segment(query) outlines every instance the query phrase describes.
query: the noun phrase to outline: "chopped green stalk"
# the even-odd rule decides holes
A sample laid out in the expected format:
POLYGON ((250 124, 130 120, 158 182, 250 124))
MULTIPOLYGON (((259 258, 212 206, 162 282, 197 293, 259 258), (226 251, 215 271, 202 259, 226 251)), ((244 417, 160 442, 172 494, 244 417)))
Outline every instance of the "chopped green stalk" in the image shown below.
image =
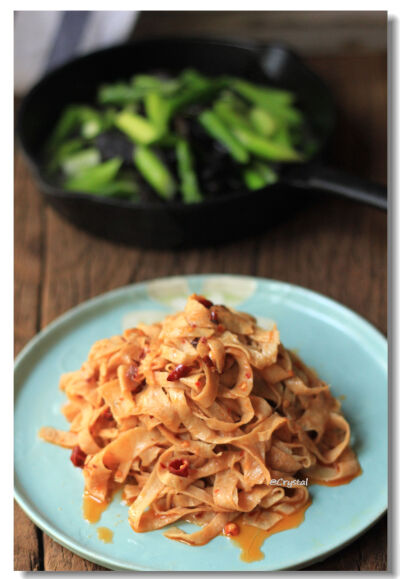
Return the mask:
POLYGON ((93 167, 100 164, 101 160, 101 156, 99 151, 95 148, 89 148, 72 154, 65 158, 61 164, 61 168, 66 176, 71 177, 90 167, 93 167))
POLYGON ((143 146, 136 147, 133 155, 133 159, 136 167, 142 176, 161 197, 168 200, 174 196, 176 190, 176 186, 173 177, 164 163, 159 158, 156 154, 147 147, 143 146))
POLYGON ((303 115, 294 107, 293 103, 294 97, 291 92, 257 86, 247 81, 237 79, 232 80, 232 86, 241 96, 257 106, 265 109, 273 116, 282 122, 296 125, 303 121, 303 115))
POLYGON ((265 182, 265 185, 270 185, 276 183, 278 180, 278 176, 274 169, 273 169, 268 165, 266 163, 258 162, 254 165, 259 172, 263 177, 265 182))
POLYGON ((132 80, 132 86, 143 91, 146 95, 149 92, 156 92, 162 95, 166 96, 171 95, 178 91, 181 86, 181 82, 176 79, 164 79, 150 75, 142 74, 140 75, 135 75, 132 80))
POLYGON ((148 117, 153 124, 157 129, 160 135, 164 134, 167 129, 171 110, 169 102, 158 93, 156 92, 149 92, 145 98, 145 107, 146 113, 148 117))
POLYGON ((72 105, 65 110, 54 129, 47 146, 48 153, 55 149, 67 138, 74 132, 79 131, 84 138, 91 139, 98 135, 104 128, 104 118, 100 112, 88 106, 82 105, 72 105))
POLYGON ((106 105, 124 106, 129 104, 138 102, 145 95, 147 91, 141 88, 137 88, 127 83, 116 83, 114 84, 104 85, 99 88, 97 99, 99 104, 106 105))
POLYGON ((201 103, 207 100, 215 93, 216 89, 210 82, 206 84, 202 84, 191 86, 184 88, 176 95, 170 98, 170 105, 171 115, 194 103, 201 103))
POLYGON ((50 159, 48 164, 47 169, 50 174, 54 173, 60 166, 62 162, 66 159, 72 154, 83 149, 84 143, 83 139, 70 139, 61 144, 56 151, 52 155, 50 159))
POLYGON ((279 89, 269 88, 263 87, 242 79, 235 78, 231 80, 232 88, 249 101, 262 106, 267 106, 272 103, 286 106, 294 103, 294 95, 292 92, 279 89))
POLYGON ((199 115, 199 120, 202 125, 209 134, 225 146, 234 159, 240 163, 247 163, 249 159, 249 155, 246 149, 236 137, 232 133, 214 112, 210 110, 207 110, 199 115))
POLYGON ((261 136, 254 132, 241 128, 237 128, 233 130, 236 137, 249 152, 257 156, 273 161, 298 161, 302 160, 302 156, 294 149, 285 145, 282 145, 271 140, 261 136))
POLYGON ((89 139, 95 138, 102 130, 102 124, 100 118, 86 120, 81 127, 81 133, 84 138, 89 139))
POLYGON ((248 189, 253 190, 257 190, 263 188, 265 184, 263 177, 259 173, 259 172, 250 167, 246 167, 243 172, 243 179, 245 184, 248 189))
POLYGON ((178 172, 181 184, 180 189, 183 199, 185 203, 193 203, 201 201, 203 197, 200 191, 196 174, 194 168, 194 162, 189 143, 185 140, 182 139, 177 142, 176 148, 176 152, 178 167, 178 172))
POLYGON ((102 187, 98 189, 97 194, 102 196, 117 197, 131 198, 136 197, 139 191, 138 185, 134 181, 125 179, 118 179, 106 184, 102 187))
POLYGON ((182 87, 180 91, 170 99, 170 108, 171 115, 193 103, 197 104, 202 103, 208 100, 224 86, 225 80, 223 79, 210 79, 193 70, 185 70, 181 75, 182 87))
POLYGON ((223 122, 229 126, 235 126, 247 128, 252 128, 248 120, 244 115, 239 112, 229 103, 223 100, 218 100, 214 105, 213 110, 223 122))
POLYGON ((250 115, 250 120, 253 127, 256 131, 264 136, 269 137, 274 134, 277 129, 277 124, 273 117, 264 109, 255 107, 251 110, 250 115))
POLYGON ((210 79, 202 74, 198 71, 194 69, 186 69, 180 73, 180 82, 186 85, 196 85, 196 86, 208 84, 210 83, 210 79))
POLYGON ((160 136, 158 129, 148 120, 141 116, 127 111, 122 111, 116 116, 115 121, 116 127, 126 134, 133 142, 140 144, 147 145, 157 140, 160 136))
POLYGON ((69 137, 74 130, 78 127, 81 120, 81 116, 79 112, 80 107, 73 105, 71 105, 64 110, 54 128, 48 142, 47 149, 49 152, 59 147, 65 139, 69 137))
POLYGON ((249 189, 255 190, 260 189, 267 186, 277 182, 278 178, 276 173, 269 165, 260 162, 256 162, 250 166, 245 168, 243 172, 243 178, 246 185, 249 189))
POLYGON ((283 146, 290 147, 292 146, 292 140, 288 127, 284 126, 280 127, 274 136, 274 142, 275 142, 283 146))
POLYGON ((118 158, 113 158, 96 166, 87 168, 76 175, 66 180, 64 187, 68 190, 80 192, 100 194, 102 189, 107 185, 114 180, 122 164, 122 160, 118 158))

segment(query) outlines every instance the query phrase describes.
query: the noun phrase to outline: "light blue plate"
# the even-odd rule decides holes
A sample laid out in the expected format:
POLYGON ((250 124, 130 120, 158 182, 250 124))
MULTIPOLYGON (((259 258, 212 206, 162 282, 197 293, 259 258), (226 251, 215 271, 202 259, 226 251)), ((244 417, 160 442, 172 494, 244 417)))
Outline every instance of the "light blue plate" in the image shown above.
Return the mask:
POLYGON ((15 375, 15 476, 16 498, 31 519, 56 541, 83 557, 111 569, 120 570, 210 571, 260 571, 299 568, 325 557, 357 537, 381 516, 387 508, 387 344, 383 336, 368 323, 354 313, 333 301, 313 292, 281 282, 236 276, 209 276, 169 278, 122 288, 91 300, 73 309, 51 324, 29 343, 17 359, 15 375), (42 442, 36 434, 43 424, 65 429, 68 425, 59 410, 65 398, 58 388, 60 373, 80 368, 93 341, 116 334, 139 321, 151 322, 182 306, 186 297, 194 291, 205 294, 216 303, 225 303, 258 316, 261 324, 276 320, 284 345, 293 349, 331 385, 335 396, 344 395, 343 410, 351 426, 354 446, 364 473, 347 485, 331 488, 320 486, 310 486, 313 503, 306 513, 305 521, 299 528, 274 535, 264 543, 265 560, 247 564, 241 561, 239 549, 222 535, 203 547, 191 547, 163 538, 162 530, 138 535, 129 528, 127 507, 116 497, 97 525, 90 525, 82 519, 81 502, 83 479, 81 470, 73 467, 67 450, 42 442), (96 526, 106 526, 114 532, 113 543, 105 544, 97 539, 96 526))

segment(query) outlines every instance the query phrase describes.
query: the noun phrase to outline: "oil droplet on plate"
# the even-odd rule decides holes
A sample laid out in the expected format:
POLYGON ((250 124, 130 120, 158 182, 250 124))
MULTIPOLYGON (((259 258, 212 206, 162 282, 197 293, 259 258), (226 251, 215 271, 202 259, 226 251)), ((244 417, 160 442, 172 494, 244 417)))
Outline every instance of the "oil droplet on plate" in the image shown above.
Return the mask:
POLYGON ((229 539, 241 548, 241 560, 248 563, 258 561, 264 559, 264 554, 260 549, 266 539, 272 535, 280 532, 298 527, 304 520, 305 512, 312 502, 308 502, 297 512, 290 515, 286 516, 267 531, 261 529, 253 526, 240 524, 240 534, 229 539))
POLYGON ((105 543, 111 543, 113 539, 113 531, 112 531, 106 527, 98 527, 97 529, 97 533, 98 539, 105 543))

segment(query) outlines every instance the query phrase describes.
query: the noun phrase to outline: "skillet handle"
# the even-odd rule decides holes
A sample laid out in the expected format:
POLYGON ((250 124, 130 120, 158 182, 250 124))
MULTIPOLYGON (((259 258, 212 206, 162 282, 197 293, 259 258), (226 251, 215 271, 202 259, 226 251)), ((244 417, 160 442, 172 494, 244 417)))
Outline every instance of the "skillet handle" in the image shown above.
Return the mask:
POLYGON ((284 181, 288 184, 297 188, 308 189, 317 192, 332 194, 344 197, 376 207, 382 210, 387 210, 387 187, 380 184, 377 184, 342 171, 321 165, 307 164, 305 165, 295 165, 286 167, 284 173, 284 181))

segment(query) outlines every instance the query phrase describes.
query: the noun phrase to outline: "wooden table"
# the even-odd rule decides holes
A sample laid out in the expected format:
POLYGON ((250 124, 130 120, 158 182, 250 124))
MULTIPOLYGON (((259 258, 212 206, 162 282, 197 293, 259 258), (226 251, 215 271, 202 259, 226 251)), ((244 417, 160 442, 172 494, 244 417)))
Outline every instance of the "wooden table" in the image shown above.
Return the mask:
MULTIPOLYGON (((43 203, 26 165, 17 150, 15 165, 15 336, 17 352, 42 328, 65 311, 89 298, 117 287, 158 276, 207 272, 224 272, 253 275, 287 281, 315 290, 335 299, 356 311, 382 331, 386 333, 386 282, 387 278, 386 251, 387 222, 385 214, 373 209, 337 199, 319 203, 262 235, 220 247, 202 250, 154 251, 131 248, 94 238, 70 225, 43 203)), ((310 57, 308 62, 333 88, 339 107, 340 117, 331 160, 343 168, 382 182, 386 182, 386 54, 371 54, 362 56, 310 57)), ((31 522, 16 505, 15 514, 15 570, 63 571, 101 570, 98 566, 82 559, 54 542, 31 522)), ((323 570, 386 570, 386 516, 368 532, 348 547, 311 568, 323 570)))

